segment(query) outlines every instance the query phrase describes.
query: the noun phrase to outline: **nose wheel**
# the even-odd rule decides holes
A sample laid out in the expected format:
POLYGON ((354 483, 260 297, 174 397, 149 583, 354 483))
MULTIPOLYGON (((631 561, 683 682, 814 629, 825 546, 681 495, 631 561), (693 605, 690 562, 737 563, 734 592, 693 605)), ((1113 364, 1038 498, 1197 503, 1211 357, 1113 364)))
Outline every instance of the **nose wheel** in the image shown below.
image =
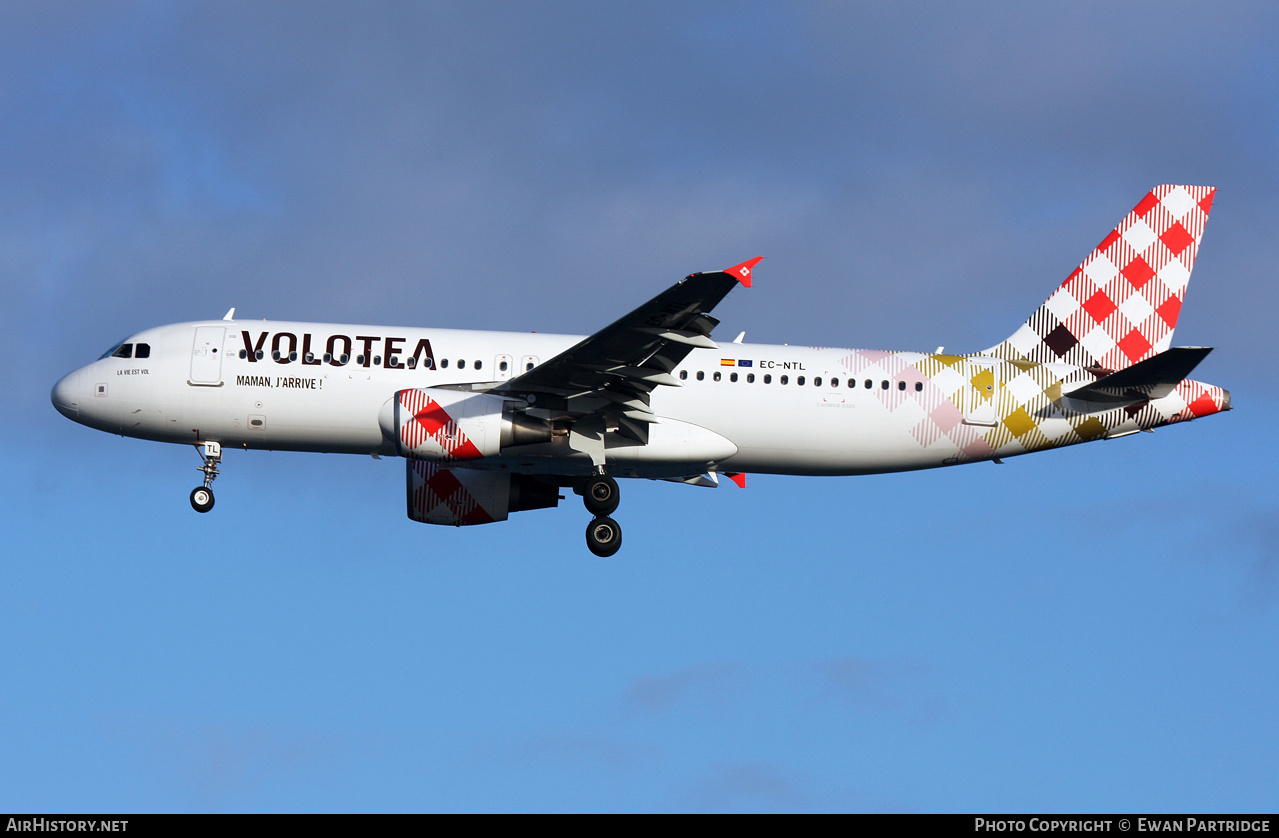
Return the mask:
POLYGON ((212 483, 219 473, 218 465, 221 461, 221 448, 218 442, 206 441, 197 449, 202 461, 202 465, 196 468, 205 474, 204 484, 192 490, 190 497, 190 503, 194 510, 200 513, 206 513, 213 508, 215 500, 211 487, 212 483))
POLYGON ((193 489, 190 495, 190 502, 194 510, 201 513, 207 512, 212 509, 215 500, 212 490, 209 488, 201 486, 193 489))

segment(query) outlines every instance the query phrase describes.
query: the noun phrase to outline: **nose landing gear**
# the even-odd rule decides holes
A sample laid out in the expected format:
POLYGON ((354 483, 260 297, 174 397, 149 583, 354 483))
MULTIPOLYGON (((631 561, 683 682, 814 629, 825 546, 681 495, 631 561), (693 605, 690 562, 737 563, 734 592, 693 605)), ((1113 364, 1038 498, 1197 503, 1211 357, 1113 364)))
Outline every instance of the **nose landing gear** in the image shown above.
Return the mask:
POLYGON ((616 521, 609 517, 617 508, 620 502, 620 492, 616 481, 605 473, 601 468, 589 478, 581 490, 585 507, 594 517, 587 527, 586 538, 588 548, 594 555, 605 558, 613 556, 620 548, 622 540, 621 528, 616 521))
POLYGON ((212 483, 219 473, 218 465, 221 461, 221 447, 219 442, 205 441, 197 450, 202 460, 202 465, 196 468, 204 473, 205 477, 203 486, 196 487, 190 494, 190 502, 194 510, 204 514, 213 508, 215 500, 211 487, 212 483))

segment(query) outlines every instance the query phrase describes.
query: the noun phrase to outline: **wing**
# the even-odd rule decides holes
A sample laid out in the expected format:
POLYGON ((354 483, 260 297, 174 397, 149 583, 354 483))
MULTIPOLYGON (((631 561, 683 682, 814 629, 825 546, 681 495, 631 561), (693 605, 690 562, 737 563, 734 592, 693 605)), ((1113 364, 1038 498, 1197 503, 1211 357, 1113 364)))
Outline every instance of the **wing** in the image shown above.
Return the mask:
POLYGON ((648 425, 656 419, 649 405, 649 394, 658 386, 680 386, 671 373, 694 348, 718 348, 709 335, 719 321, 708 314, 739 281, 749 287, 752 269, 763 257, 758 257, 721 272, 694 273, 616 321, 530 371, 498 386, 491 392, 523 398, 536 408, 548 410, 554 418, 579 420, 593 416, 601 421, 601 431, 614 431, 643 444, 648 440, 648 425))

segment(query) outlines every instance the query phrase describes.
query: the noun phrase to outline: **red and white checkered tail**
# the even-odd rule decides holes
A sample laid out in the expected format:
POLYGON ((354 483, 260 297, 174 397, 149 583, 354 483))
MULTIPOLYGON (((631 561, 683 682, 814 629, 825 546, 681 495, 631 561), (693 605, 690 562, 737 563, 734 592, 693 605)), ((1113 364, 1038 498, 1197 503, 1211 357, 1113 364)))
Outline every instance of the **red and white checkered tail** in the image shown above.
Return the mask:
POLYGON ((1006 359, 1122 369, 1168 349, 1216 189, 1204 186, 1161 185, 1151 190, 1034 314, 1009 338, 986 352, 1006 359))

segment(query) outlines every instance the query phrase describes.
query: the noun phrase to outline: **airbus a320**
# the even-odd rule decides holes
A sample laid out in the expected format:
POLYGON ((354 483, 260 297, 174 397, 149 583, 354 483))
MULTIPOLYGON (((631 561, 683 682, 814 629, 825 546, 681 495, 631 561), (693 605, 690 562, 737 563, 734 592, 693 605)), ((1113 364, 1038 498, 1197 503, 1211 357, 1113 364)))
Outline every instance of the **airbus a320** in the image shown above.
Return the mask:
POLYGON ((1000 343, 976 353, 881 351, 715 342, 713 308, 737 285, 749 286, 759 257, 722 271, 694 273, 590 336, 267 321, 210 320, 158 327, 136 333, 55 384, 51 401, 64 416, 89 427, 125 436, 196 446, 205 480, 189 494, 192 507, 203 514, 215 505, 212 487, 227 448, 266 449, 404 457, 408 518, 428 524, 475 525, 505 520, 510 513, 557 506, 564 488, 579 493, 588 511, 587 546, 597 556, 612 556, 621 546, 618 477, 645 478, 716 487, 723 476, 745 485, 745 474, 860 475, 966 464, 1147 431, 1231 409, 1229 391, 1187 378, 1210 348, 1170 346, 1215 189, 1165 184, 1150 191, 1025 323, 1000 343))

